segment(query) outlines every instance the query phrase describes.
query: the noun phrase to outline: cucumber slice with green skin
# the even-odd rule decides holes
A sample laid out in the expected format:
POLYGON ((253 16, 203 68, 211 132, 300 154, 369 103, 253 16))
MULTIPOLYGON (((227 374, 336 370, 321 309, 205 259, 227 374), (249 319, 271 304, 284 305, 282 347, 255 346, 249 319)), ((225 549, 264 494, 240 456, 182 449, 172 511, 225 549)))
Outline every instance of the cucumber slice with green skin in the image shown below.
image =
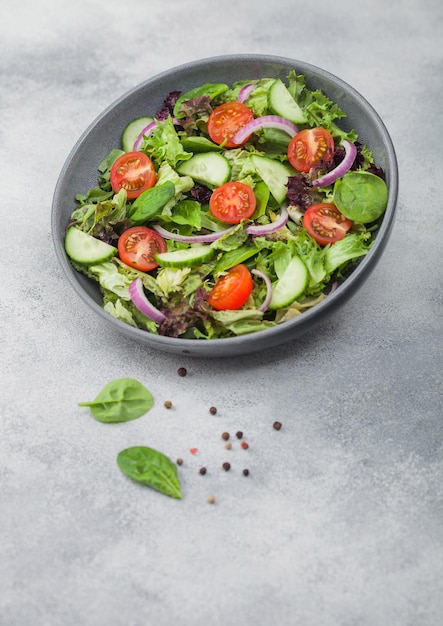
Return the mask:
POLYGON ((74 227, 70 227, 67 231, 65 239, 65 249, 68 256, 79 264, 88 265, 97 264, 108 260, 114 256, 117 252, 117 248, 107 243, 97 239, 90 235, 74 227))
POLYGON ((283 308, 288 306, 303 294, 308 284, 309 278, 309 273, 305 264, 299 256, 293 256, 280 279, 274 284, 269 308, 274 310, 283 308))
POLYGON ((260 155, 251 155, 251 161, 258 174, 268 187, 270 192, 277 202, 281 204, 285 199, 288 191, 287 184, 289 176, 293 176, 297 173, 288 165, 272 158, 260 155))
POLYGON ((182 175, 187 175, 199 182, 212 187, 218 187, 229 180, 231 169, 229 161, 224 156, 217 152, 197 153, 187 161, 183 161, 177 168, 177 172, 182 175))
POLYGON ((307 122, 306 116, 305 115, 300 107, 294 99, 285 85, 280 79, 276 79, 270 88, 268 96, 268 103, 273 112, 278 115, 287 119, 295 124, 303 124, 307 122))
POLYGON ((203 245, 185 249, 162 253, 155 255, 155 259, 160 266, 165 267, 182 268, 195 266, 206 262, 211 259, 215 252, 215 249, 209 245, 203 245))
POLYGON ((154 121, 154 118, 145 116, 143 117, 136 118, 129 123, 123 131, 121 139, 122 147, 125 152, 132 152, 134 144, 136 140, 145 127, 154 121))

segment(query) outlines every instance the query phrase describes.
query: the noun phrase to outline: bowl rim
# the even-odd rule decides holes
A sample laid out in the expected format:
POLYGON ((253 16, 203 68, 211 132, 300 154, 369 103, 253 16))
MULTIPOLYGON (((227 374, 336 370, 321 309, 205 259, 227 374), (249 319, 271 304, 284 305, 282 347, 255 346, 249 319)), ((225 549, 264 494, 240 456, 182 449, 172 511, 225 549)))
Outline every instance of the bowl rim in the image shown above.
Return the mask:
POLYGON ((115 329, 119 329, 126 337, 153 348, 165 351, 179 352, 193 356, 214 356, 219 349, 219 356, 231 356, 236 353, 243 354, 260 350, 260 340, 266 337, 266 346, 282 344, 281 336, 288 335, 289 331, 302 325, 309 326, 310 321, 317 324, 333 310, 350 298, 360 285, 362 275, 368 275, 374 268, 373 258, 381 255, 389 239, 395 216, 398 193, 398 164, 395 150, 389 131, 378 113, 362 94, 344 80, 329 71, 307 62, 288 57, 268 54, 228 54, 208 57, 187 62, 162 71, 137 84, 115 99, 95 117, 82 133, 71 149, 60 171, 53 194, 51 214, 51 233, 57 259, 71 285, 83 301, 115 329), (369 251, 361 260, 342 284, 324 300, 291 320, 267 329, 239 336, 206 340, 168 337, 155 334, 131 326, 107 313, 81 286, 74 276, 72 267, 66 254, 63 243, 58 236, 57 224, 60 217, 59 212, 61 189, 70 166, 87 137, 100 122, 116 107, 134 94, 163 79, 178 73, 218 64, 238 63, 240 61, 258 61, 292 66, 300 74, 311 73, 335 83, 354 98, 380 129, 390 174, 388 203, 375 239, 369 251))

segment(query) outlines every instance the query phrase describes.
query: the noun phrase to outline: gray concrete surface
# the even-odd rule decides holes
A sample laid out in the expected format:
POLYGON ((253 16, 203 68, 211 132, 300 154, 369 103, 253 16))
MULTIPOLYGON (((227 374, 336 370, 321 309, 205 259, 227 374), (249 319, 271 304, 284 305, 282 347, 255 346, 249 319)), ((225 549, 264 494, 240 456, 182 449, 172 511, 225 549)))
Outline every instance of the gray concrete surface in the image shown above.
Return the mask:
POLYGON ((0 475, 0 626, 320 626, 436 626, 443 621, 442 478, 442 194, 443 6, 439 0, 303 2, 288 0, 259 5, 250 0, 217 4, 198 0, 103 1, 0 0, 2 31, 0 39, 1 318, 0 475), (401 180, 397 221, 387 251, 365 286, 340 313, 309 336, 268 353, 229 360, 200 361, 151 352, 112 333, 76 297, 57 264, 51 241, 50 211, 52 195, 62 164, 81 133, 108 104, 132 87, 163 70, 201 57, 247 52, 283 55, 321 66, 353 85, 377 110, 386 123, 397 150, 401 180), (184 498, 179 502, 129 482, 114 464, 119 449, 144 443, 185 461, 180 470, 184 498), (107 382, 125 375, 140 379, 154 394, 156 405, 145 417, 127 424, 107 426, 95 421, 76 403, 93 398, 107 382), (242 430, 251 448, 226 450, 220 434, 242 430), (220 469, 225 459, 233 464, 230 473, 220 469), (279 433, 271 427, 276 418, 284 424, 279 433), (181 365, 189 370, 183 379, 176 374, 181 365), (168 411, 162 404, 169 398, 174 406, 168 411))

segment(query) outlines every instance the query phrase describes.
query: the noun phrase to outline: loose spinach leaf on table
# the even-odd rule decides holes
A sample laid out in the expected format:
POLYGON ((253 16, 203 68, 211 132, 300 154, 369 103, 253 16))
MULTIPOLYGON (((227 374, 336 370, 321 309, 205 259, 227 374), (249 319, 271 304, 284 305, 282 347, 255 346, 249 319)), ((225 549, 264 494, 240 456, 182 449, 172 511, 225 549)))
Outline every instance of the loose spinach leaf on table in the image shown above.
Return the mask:
POLYGON ((103 423, 114 423, 130 421, 139 418, 150 410, 154 404, 154 400, 150 391, 135 379, 129 378, 122 378, 113 381, 107 384, 93 401, 79 403, 79 406, 88 406, 94 418, 103 423))
POLYGON ((135 446, 122 450, 117 457, 117 463, 121 471, 127 476, 133 480, 171 497, 178 499, 182 499, 181 486, 178 477, 177 468, 173 462, 164 454, 146 446, 135 446))

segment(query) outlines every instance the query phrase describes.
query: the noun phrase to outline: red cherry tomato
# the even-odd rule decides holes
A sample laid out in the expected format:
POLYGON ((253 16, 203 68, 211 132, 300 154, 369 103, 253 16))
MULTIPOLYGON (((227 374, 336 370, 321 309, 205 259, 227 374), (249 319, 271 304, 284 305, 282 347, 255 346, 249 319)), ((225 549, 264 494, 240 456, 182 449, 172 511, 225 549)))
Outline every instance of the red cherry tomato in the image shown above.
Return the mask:
POLYGON ((208 300, 209 304, 214 308, 218 310, 235 310, 241 308, 245 303, 251 294, 253 287, 253 283, 251 274, 245 265, 239 264, 231 269, 217 281, 209 295, 208 300))
POLYGON ((346 218, 337 208, 333 203, 320 203, 310 206, 306 211, 303 218, 303 224, 309 235, 315 239, 319 244, 324 245, 331 244, 342 239, 352 226, 352 221, 346 218))
POLYGON ((112 166, 110 172, 110 182, 113 190, 116 194, 123 188, 126 190, 128 199, 133 199, 137 197, 144 191, 154 185, 156 181, 156 175, 153 163, 149 157, 142 152, 129 152, 119 156, 112 166))
POLYGON ((242 219, 246 219, 252 216, 256 207, 256 198, 252 189, 249 185, 236 181, 232 181, 224 184, 214 190, 209 201, 209 207, 212 214, 218 219, 227 223, 236 224, 240 223, 242 219))
POLYGON ((317 128, 305 129, 296 134, 291 140, 288 147, 288 158, 292 166, 298 171, 307 173, 314 165, 318 165, 322 162, 328 162, 332 160, 334 149, 334 141, 332 135, 325 129, 318 127, 317 128))
POLYGON ((253 121, 254 117, 252 111, 247 106, 242 103, 234 101, 225 103, 215 108, 210 115, 208 121, 208 134, 213 142, 220 145, 226 141, 225 148, 234 148, 246 143, 249 138, 248 136, 241 144, 237 144, 232 141, 233 136, 248 123, 253 121))
POLYGON ((141 226, 135 226, 123 232, 118 241, 118 250, 120 258, 123 263, 145 273, 159 266, 155 259, 155 254, 166 252, 167 248, 166 244, 162 237, 155 231, 147 227, 141 226))

